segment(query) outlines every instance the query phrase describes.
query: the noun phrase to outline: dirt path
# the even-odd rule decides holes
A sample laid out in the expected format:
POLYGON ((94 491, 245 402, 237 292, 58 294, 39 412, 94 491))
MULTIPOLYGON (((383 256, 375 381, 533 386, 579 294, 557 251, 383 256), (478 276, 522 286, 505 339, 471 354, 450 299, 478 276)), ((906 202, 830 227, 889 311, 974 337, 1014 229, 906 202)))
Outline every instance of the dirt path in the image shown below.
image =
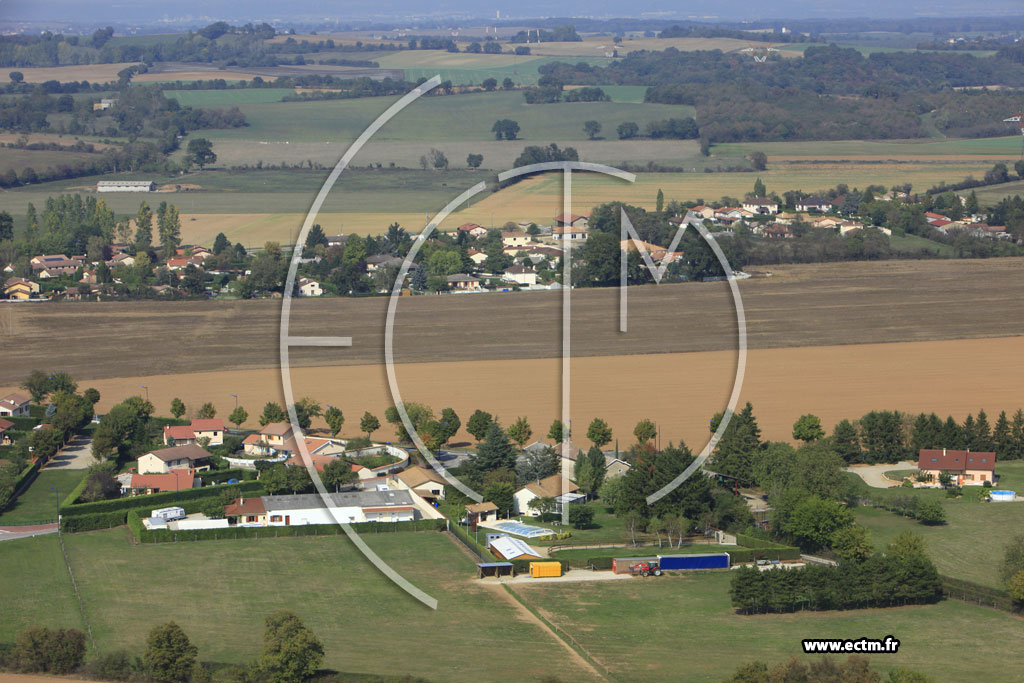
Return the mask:
POLYGON ((853 473, 861 477, 869 486, 877 488, 888 488, 896 485, 900 485, 903 481, 895 481, 885 477, 884 473, 896 470, 912 470, 917 468, 917 464, 910 461, 903 461, 895 464, 864 465, 852 466, 844 469, 845 471, 853 473))
POLYGON ((500 583, 479 582, 479 584, 487 588, 499 599, 514 607, 518 614, 524 621, 532 623, 560 644, 565 649, 571 660, 588 673, 596 680, 609 681, 606 677, 601 673, 544 622, 506 591, 500 583))

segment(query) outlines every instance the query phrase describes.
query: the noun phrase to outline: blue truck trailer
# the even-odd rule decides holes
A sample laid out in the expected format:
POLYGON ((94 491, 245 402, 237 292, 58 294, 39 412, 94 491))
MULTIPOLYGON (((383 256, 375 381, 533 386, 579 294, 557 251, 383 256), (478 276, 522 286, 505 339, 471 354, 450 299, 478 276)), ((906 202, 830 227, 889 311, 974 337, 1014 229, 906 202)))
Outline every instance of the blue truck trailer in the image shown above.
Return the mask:
POLYGON ((661 569, 669 571, 688 570, 721 569, 728 569, 730 565, 730 555, 723 553, 689 554, 665 555, 659 555, 658 559, 661 569))

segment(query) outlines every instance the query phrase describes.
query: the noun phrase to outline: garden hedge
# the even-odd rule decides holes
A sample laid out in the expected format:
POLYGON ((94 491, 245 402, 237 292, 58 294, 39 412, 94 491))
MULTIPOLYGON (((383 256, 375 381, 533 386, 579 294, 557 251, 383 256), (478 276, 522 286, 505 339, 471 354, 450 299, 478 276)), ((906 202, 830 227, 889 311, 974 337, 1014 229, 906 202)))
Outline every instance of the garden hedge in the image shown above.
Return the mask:
MULTIPOLYGON (((118 510, 126 511, 132 508, 141 508, 152 509, 177 505, 187 501, 206 499, 220 495, 226 487, 220 486, 206 486, 199 488, 166 492, 143 496, 124 497, 116 499, 68 505, 61 508, 61 515, 71 516, 118 510)), ((240 494, 247 496, 261 496, 266 494, 263 484, 257 481, 247 481, 231 485, 240 494)))

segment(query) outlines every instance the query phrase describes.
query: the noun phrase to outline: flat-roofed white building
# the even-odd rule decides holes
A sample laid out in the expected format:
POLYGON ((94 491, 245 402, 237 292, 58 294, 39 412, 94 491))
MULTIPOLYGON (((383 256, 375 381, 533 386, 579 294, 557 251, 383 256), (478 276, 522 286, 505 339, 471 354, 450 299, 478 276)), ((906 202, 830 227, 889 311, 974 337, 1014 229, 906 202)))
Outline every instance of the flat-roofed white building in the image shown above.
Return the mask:
POLYGON ((155 188, 155 183, 152 181, 136 181, 121 180, 117 181, 97 181, 97 192, 152 192, 155 188))

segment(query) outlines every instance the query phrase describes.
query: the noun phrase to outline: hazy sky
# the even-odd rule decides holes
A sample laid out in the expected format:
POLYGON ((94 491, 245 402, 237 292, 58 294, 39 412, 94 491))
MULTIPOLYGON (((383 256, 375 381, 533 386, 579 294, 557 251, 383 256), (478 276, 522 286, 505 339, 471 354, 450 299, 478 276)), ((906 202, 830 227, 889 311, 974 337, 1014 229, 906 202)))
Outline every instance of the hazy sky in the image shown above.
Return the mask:
POLYGON ((886 0, 778 0, 771 2, 748 0, 644 0, 640 3, 617 0, 381 0, 292 0, 284 4, 277 0, 163 0, 116 0, 110 3, 86 0, 0 0, 0 21, 51 21, 92 24, 106 22, 146 24, 170 20, 223 20, 241 22, 253 20, 302 21, 329 19, 345 20, 375 18, 382 20, 415 16, 465 14, 493 17, 499 9, 503 17, 552 16, 632 16, 722 19, 876 17, 880 18, 926 16, 934 17, 1023 14, 1024 4, 1019 0, 908 0, 901 2, 886 0))

